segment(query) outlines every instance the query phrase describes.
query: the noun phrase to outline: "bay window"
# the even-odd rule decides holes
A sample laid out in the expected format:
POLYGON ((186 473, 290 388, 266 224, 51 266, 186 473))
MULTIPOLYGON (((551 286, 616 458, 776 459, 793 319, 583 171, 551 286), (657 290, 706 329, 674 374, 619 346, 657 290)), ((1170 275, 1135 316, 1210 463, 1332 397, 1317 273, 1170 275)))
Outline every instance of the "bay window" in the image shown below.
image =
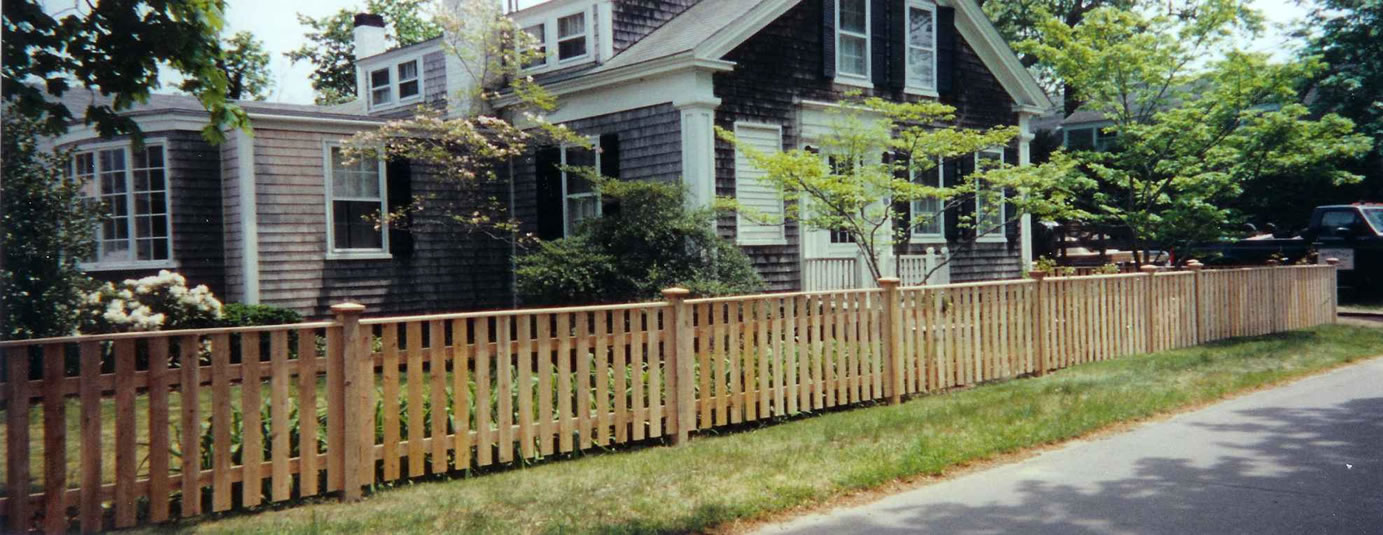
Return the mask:
POLYGON ((151 267, 166 265, 171 261, 171 225, 169 209, 169 194, 163 144, 150 143, 136 150, 128 145, 75 152, 71 164, 71 176, 84 184, 88 195, 99 203, 100 219, 95 232, 96 246, 94 256, 84 267, 93 268, 151 267))

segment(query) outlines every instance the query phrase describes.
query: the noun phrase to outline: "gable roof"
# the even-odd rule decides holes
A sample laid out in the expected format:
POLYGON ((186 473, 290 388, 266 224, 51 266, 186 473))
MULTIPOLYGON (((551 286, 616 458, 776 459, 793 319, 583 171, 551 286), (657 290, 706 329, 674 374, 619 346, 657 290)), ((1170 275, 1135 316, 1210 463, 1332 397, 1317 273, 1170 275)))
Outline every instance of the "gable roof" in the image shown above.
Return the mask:
MULTIPOLYGON (((591 72, 604 72, 680 55, 690 55, 693 59, 718 60, 803 0, 702 0, 591 72)), ((1042 112, 1054 105, 1032 75, 1021 63, 1008 45, 974 0, 937 0, 939 4, 955 7, 957 28, 1023 111, 1042 112)))

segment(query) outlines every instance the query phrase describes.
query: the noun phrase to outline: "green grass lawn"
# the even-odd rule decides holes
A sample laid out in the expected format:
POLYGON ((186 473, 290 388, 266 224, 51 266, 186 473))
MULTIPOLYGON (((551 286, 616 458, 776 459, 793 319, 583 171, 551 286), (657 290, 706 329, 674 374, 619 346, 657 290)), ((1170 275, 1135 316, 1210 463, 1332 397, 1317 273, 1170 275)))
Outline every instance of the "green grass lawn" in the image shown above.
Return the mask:
POLYGON ((1383 330, 1325 325, 1318 328, 1080 366, 1041 378, 1010 381, 946 394, 918 397, 898 406, 877 406, 831 413, 722 436, 699 436, 683 448, 657 447, 564 460, 458 480, 425 482, 377 492, 358 503, 345 504, 330 500, 159 528, 214 533, 422 532, 504 533, 649 532, 689 532, 828 501, 850 492, 874 488, 902 478, 940 474, 999 455, 1074 438, 1115 425, 1203 403, 1383 353, 1383 330))

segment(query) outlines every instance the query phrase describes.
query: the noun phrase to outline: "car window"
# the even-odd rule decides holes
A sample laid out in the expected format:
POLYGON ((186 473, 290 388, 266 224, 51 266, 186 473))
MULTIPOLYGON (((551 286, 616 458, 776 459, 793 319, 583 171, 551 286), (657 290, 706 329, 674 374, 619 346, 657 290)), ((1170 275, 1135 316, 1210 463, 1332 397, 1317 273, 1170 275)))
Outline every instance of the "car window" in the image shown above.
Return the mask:
POLYGON ((1328 233, 1335 233, 1338 228, 1345 227, 1350 227, 1359 221, 1357 213, 1352 210, 1332 210, 1322 214, 1321 224, 1322 230, 1328 233))
POLYGON ((1366 209, 1362 210, 1365 216, 1372 224, 1376 232, 1383 232, 1383 208, 1376 208, 1374 209, 1366 209))

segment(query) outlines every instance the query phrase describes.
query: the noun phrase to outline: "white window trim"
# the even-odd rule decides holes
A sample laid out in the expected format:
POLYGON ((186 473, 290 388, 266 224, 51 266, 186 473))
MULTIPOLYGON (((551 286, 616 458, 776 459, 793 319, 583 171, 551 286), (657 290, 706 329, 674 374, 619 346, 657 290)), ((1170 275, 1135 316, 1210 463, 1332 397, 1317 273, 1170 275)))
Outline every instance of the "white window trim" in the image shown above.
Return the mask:
MULTIPOLYGON (((166 138, 145 138, 144 145, 158 145, 163 153, 164 190, 169 258, 158 260, 101 261, 79 262, 78 267, 85 271, 101 271, 147 269, 162 269, 175 268, 179 265, 174 256, 173 241, 173 220, 174 214, 171 197, 172 185, 172 176, 168 159, 166 138)), ((132 257, 137 255, 133 190, 133 163, 131 145, 130 141, 115 141, 78 146, 71 155, 73 159, 68 162, 69 166, 75 166, 75 156, 80 153, 92 153, 95 172, 93 179, 100 180, 99 157, 94 153, 115 148, 123 149, 125 161, 126 199, 130 214, 128 225, 130 252, 132 257)), ((100 238, 98 229, 95 235, 98 259, 99 258, 100 238)), ((99 198, 99 183, 92 184, 99 198)), ((75 178, 75 167, 68 167, 72 170, 75 178)))
POLYGON ((542 61, 521 70, 526 73, 538 73, 595 61, 595 51, 597 27, 596 10, 594 5, 584 5, 578 8, 555 12, 549 15, 544 15, 541 21, 526 21, 518 24, 521 29, 540 25, 544 27, 543 44, 545 55, 542 61), (558 38, 558 19, 582 13, 585 18, 585 29, 584 38, 586 43, 585 54, 565 59, 559 59, 559 41, 564 40, 558 38))
MULTIPOLYGON (((342 147, 344 143, 337 141, 323 141, 323 181, 325 205, 326 247, 326 260, 372 260, 391 259, 389 239, 389 227, 387 219, 381 222, 381 248, 373 249, 337 249, 334 245, 334 218, 333 203, 335 199, 332 192, 333 182, 332 171, 332 149, 342 147)), ((385 162, 381 159, 376 159, 380 196, 380 214, 386 214, 388 209, 388 197, 385 162)))
MULTIPOLYGON (((976 243, 1007 243, 1008 239, 1006 229, 1002 227, 997 231, 984 234, 976 237, 976 243)), ((974 164, 978 172, 982 155, 997 155, 999 163, 1004 163, 1006 159, 1005 152, 1003 148, 993 148, 980 151, 974 154, 974 164)), ((979 217, 983 204, 977 191, 975 201, 975 219, 977 233, 980 225, 979 217)), ((1006 220, 1007 203, 1000 203, 999 218, 1001 222, 1006 220)))
MULTIPOLYGON (((945 209, 936 215, 936 221, 939 232, 933 233, 917 232, 918 225, 914 224, 913 220, 908 220, 910 243, 945 243, 945 209)), ((938 187, 945 187, 945 161, 938 157, 936 169, 938 176, 938 187)), ((923 201, 915 200, 910 203, 910 216, 915 218, 919 211, 918 204, 923 201)), ((909 167, 909 177, 911 182, 917 183, 916 170, 909 167)), ((938 199, 945 208, 945 199, 938 199)))
POLYGON ((835 59, 836 83, 873 89, 872 76, 872 2, 868 0, 863 0, 865 11, 864 33, 860 34, 843 30, 841 24, 841 0, 835 0, 835 59), (864 39, 865 43, 864 62, 865 71, 863 75, 844 72, 841 68, 841 39, 843 35, 864 39))
MULTIPOLYGON (((746 220, 741 214, 736 213, 736 244, 740 246, 776 246, 787 245, 786 230, 786 221, 778 224, 778 235, 772 238, 762 239, 746 239, 739 230, 748 225, 765 226, 761 224, 746 220)), ((735 134, 738 139, 742 128, 772 129, 777 131, 778 145, 777 150, 782 152, 783 132, 783 126, 779 124, 760 123, 736 121, 734 125, 735 134)), ((736 172, 735 179, 735 199, 739 199, 739 186, 740 176, 736 172)), ((739 158, 737 149, 736 151, 736 163, 739 158)), ((782 215, 786 216, 785 208, 782 215)), ((738 162, 734 166, 738 169, 738 162)))
MULTIPOLYGON (((560 146, 560 165, 559 170, 561 174, 563 237, 570 237, 575 229, 571 228, 569 209, 571 198, 585 198, 594 197, 596 201, 596 213, 594 217, 603 217, 603 209, 600 192, 594 189, 586 193, 570 194, 568 183, 571 177, 566 168, 567 164, 567 152, 569 148, 580 147, 576 145, 564 144, 560 146)), ((588 136, 592 146, 591 150, 594 156, 594 166, 598 172, 601 168, 601 154, 599 148, 599 136, 588 136)))
POLYGON ((423 54, 420 53, 391 59, 381 65, 374 65, 365 70, 365 93, 364 97, 369 109, 373 111, 392 109, 414 104, 421 101, 426 93, 423 54), (415 61, 417 65, 417 75, 418 91, 416 95, 405 98, 399 98, 399 89, 400 83, 397 66, 415 61), (389 87, 391 98, 390 102, 375 105, 373 95, 374 90, 372 77, 374 73, 385 69, 390 75, 389 87))
POLYGON ((912 8, 927 10, 931 12, 933 26, 931 47, 932 61, 931 67, 933 74, 933 87, 928 88, 913 85, 907 73, 910 66, 908 64, 909 50, 913 48, 909 34, 911 30, 910 19, 905 19, 904 41, 903 45, 904 63, 905 93, 913 95, 932 97, 940 97, 935 85, 938 77, 937 35, 939 31, 936 5, 933 1, 921 0, 908 0, 905 6, 904 17, 910 17, 912 8))

